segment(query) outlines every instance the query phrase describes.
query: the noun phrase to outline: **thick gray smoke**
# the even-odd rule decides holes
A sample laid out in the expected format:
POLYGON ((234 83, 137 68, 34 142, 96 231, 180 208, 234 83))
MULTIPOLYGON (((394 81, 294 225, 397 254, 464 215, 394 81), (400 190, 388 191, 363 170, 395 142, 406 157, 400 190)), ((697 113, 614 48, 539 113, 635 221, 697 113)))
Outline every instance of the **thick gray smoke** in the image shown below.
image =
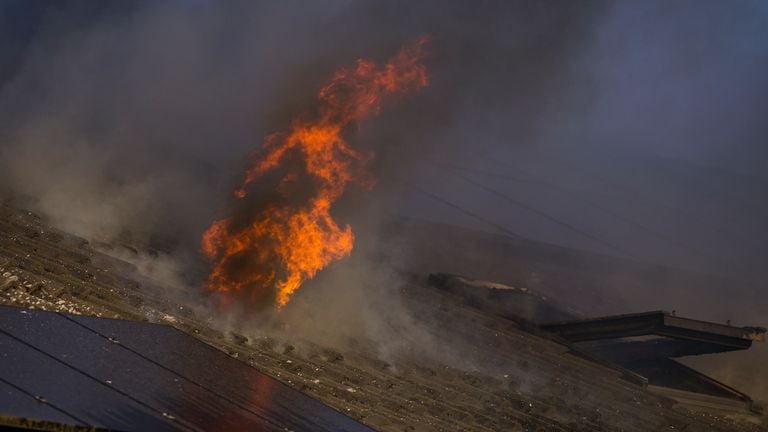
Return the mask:
MULTIPOLYGON (((638 263, 676 268, 709 282, 702 286, 674 285, 660 269, 645 284, 626 288, 623 266, 604 269, 600 299, 575 295, 565 299, 588 313, 630 312, 653 308, 675 309, 693 317, 760 325, 768 314, 763 285, 768 275, 768 232, 766 123, 768 82, 768 8, 760 1, 688 1, 627 2, 441 1, 230 2, 184 1, 114 3, 90 2, 10 2, 0 6, 0 192, 24 198, 59 227, 93 240, 155 249, 168 254, 194 285, 205 271, 198 254, 200 233, 224 210, 248 155, 266 134, 286 127, 292 115, 312 102, 315 92, 335 69, 360 57, 384 60, 402 44, 424 32, 433 35, 429 88, 361 126, 350 139, 376 153, 377 189, 371 193, 352 191, 338 211, 356 229, 361 251, 375 256, 380 222, 394 215, 425 219, 607 255, 638 263)), ((345 302, 328 302, 324 310, 358 320, 388 308, 389 291, 372 296, 362 291, 398 284, 388 269, 360 273, 364 266, 355 255, 348 266, 355 288, 343 287, 345 302)), ((478 250, 455 250, 436 253, 430 270, 454 272, 460 263, 477 262, 478 250)), ((386 253, 408 268, 408 238, 389 241, 386 253)), ((768 377, 736 383, 768 398, 768 377)), ((371 334, 379 334, 393 319, 366 322, 371 334)), ((343 263, 325 278, 343 280, 343 263)), ((738 364, 746 369, 759 360, 745 355, 738 364)), ((540 278, 533 269, 523 280, 534 285, 540 278)), ((337 328, 367 328, 354 322, 337 323, 337 328)), ((569 289, 557 287, 558 296, 569 297, 569 289)))

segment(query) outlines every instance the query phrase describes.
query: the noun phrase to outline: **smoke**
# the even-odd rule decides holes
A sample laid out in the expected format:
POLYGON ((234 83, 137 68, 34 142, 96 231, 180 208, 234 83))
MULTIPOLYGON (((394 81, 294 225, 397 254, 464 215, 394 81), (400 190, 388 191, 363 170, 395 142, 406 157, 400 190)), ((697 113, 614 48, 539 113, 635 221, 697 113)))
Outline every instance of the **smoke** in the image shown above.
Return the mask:
MULTIPOLYGON (((659 307, 702 318, 761 325, 768 307, 763 295, 768 253, 766 224, 766 105, 768 50, 764 44, 768 11, 762 2, 666 1, 635 3, 600 2, 460 1, 209 2, 205 1, 133 2, 121 5, 86 2, 15 2, 1 6, 0 125, 0 192, 31 197, 36 208, 58 226, 92 240, 158 250, 193 289, 202 285, 205 269, 199 255, 199 237, 211 221, 220 217, 247 161, 267 133, 285 129, 293 115, 308 105, 334 70, 359 58, 385 59, 403 43, 424 32, 433 35, 429 89, 364 123, 350 137, 351 145, 375 153, 375 191, 352 191, 339 202, 338 216, 353 226, 358 242, 351 258, 333 265, 305 288, 283 318, 296 332, 336 344, 351 338, 376 339, 384 353, 403 330, 417 327, 397 294, 404 281, 392 268, 457 272, 458 265, 482 279, 498 278, 548 289, 587 312, 627 312, 659 307), (569 289, 568 278, 480 257, 496 251, 454 248, 438 240, 440 250, 414 247, 407 234, 394 239, 381 228, 394 216, 414 217, 616 257, 594 270, 593 290, 569 289), (620 260, 684 270, 688 278, 666 270, 647 275, 620 260), (556 290, 546 280, 564 282, 556 290)), ((748 390, 765 393, 765 386, 752 383, 748 390)), ((467 234, 465 245, 479 244, 467 234)), ((757 363, 749 357, 740 366, 757 363)))
MULTIPOLYGON (((354 144, 373 149, 382 191, 421 165, 421 159, 434 151, 469 152, 466 141, 445 138, 461 129, 465 139, 472 129, 482 130, 485 114, 494 112, 496 118, 508 99, 501 94, 523 88, 530 95, 550 87, 544 76, 556 73, 557 53, 565 50, 567 29, 579 20, 568 14, 590 15, 578 8, 489 3, 471 7, 460 2, 435 4, 333 2, 310 6, 288 2, 215 4, 211 2, 150 2, 111 7, 85 1, 64 5, 24 6, 22 1, 5 7, 6 13, 29 17, 28 30, 18 38, 14 64, 0 89, 0 165, 3 189, 35 198, 34 206, 58 226, 93 240, 126 243, 177 254, 189 264, 196 267, 200 233, 221 211, 248 153, 257 148, 265 134, 284 128, 299 108, 311 103, 317 89, 335 69, 360 57, 384 59, 404 42, 428 31, 436 35, 432 91, 360 128, 354 144), (503 77, 503 93, 494 84, 508 71, 527 80, 503 77), (525 40, 538 40, 530 47, 525 40)), ((516 127, 510 134, 524 134, 535 110, 513 117, 516 127)))

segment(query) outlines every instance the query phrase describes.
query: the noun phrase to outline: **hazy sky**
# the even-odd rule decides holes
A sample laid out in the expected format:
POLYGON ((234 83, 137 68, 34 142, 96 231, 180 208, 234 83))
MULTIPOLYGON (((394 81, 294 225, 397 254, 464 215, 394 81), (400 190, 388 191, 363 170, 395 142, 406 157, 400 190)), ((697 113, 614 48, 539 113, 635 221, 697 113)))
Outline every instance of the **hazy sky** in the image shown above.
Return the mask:
POLYGON ((37 197, 40 208, 66 228, 89 237, 121 238, 195 252, 200 231, 223 209, 248 153, 257 148, 264 134, 285 128, 292 115, 312 102, 315 91, 335 69, 362 56, 382 60, 407 41, 423 33, 433 34, 429 89, 353 131, 352 142, 375 153, 379 189, 366 199, 387 199, 387 209, 399 208, 402 214, 449 221, 496 232, 498 227, 537 240, 653 262, 759 278, 766 256, 766 137, 768 57, 768 9, 761 1, 535 2, 528 1, 230 2, 185 1, 113 3, 92 1, 48 2, 7 1, 0 6, 0 128, 1 184, 7 189, 37 197), (466 210, 463 214, 423 195, 395 192, 404 178, 466 210))

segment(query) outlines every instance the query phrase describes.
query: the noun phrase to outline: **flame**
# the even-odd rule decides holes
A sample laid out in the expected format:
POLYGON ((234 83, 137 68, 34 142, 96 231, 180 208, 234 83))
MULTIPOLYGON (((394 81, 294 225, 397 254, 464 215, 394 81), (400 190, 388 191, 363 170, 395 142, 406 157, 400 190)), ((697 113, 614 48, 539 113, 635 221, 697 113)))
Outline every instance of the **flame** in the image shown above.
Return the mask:
POLYGON ((371 156, 361 154, 350 146, 343 136, 347 130, 367 117, 378 114, 384 100, 427 85, 428 79, 423 60, 427 37, 422 37, 405 47, 380 68, 374 61, 359 59, 354 67, 339 69, 317 95, 318 107, 314 115, 295 118, 287 132, 266 136, 256 160, 246 169, 241 185, 233 193, 243 203, 258 182, 265 183, 269 175, 278 177, 276 185, 266 200, 261 194, 256 194, 257 210, 245 218, 234 216, 214 221, 203 235, 202 250, 213 263, 207 282, 208 290, 258 299, 274 289, 278 309, 284 307, 303 282, 313 277, 332 262, 348 256, 352 251, 355 237, 349 225, 340 226, 331 215, 332 206, 343 194, 348 184, 354 182, 371 188, 373 184, 365 166, 371 156))

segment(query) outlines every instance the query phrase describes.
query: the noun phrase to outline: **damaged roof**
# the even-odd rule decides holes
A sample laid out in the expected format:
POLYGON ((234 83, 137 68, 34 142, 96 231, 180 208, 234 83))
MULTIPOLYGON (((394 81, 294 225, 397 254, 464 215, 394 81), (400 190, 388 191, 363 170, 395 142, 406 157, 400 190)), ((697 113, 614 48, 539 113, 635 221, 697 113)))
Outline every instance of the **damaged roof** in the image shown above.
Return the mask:
MULTIPOLYGON (((32 214, 3 206, 0 221, 0 271, 5 281, 16 278, 0 291, 2 303, 48 310, 141 321, 154 320, 165 323, 219 350, 225 356, 296 389, 373 429, 385 431, 436 431, 459 430, 488 431, 652 431, 660 430, 713 431, 764 431, 759 425, 718 415, 685 410, 668 397, 658 396, 625 379, 619 371, 573 354, 569 345, 539 335, 516 322, 466 305, 454 294, 429 286, 426 274, 413 276, 402 288, 402 296, 415 318, 424 318, 423 327, 444 355, 387 358, 364 344, 342 350, 331 346, 306 346, 296 350, 290 342, 268 338, 255 339, 221 330, 186 308, 182 310, 159 295, 163 290, 125 270, 131 265, 102 254, 85 241, 53 229, 32 214)), ((99 328, 91 318, 66 318, 67 325, 87 324, 92 339, 95 331, 106 336, 104 348, 115 352, 108 338, 123 342, 121 350, 129 357, 136 357, 129 349, 151 356, 129 344, 130 337, 99 328)), ((219 391, 231 399, 242 397, 239 381, 222 382, 219 391)), ((78 354, 76 347, 65 346, 59 354, 78 354)), ((157 408, 174 416, 178 410, 158 404, 157 408)), ((142 329, 138 323, 127 323, 125 329, 142 329)), ((138 338, 136 330, 121 330, 138 338)), ((20 391, 6 385, 7 392, 20 391)), ((187 342, 178 351, 188 351, 187 342)), ((415 335, 403 334, 406 341, 415 335)), ((104 375, 99 380, 113 380, 104 375)))

